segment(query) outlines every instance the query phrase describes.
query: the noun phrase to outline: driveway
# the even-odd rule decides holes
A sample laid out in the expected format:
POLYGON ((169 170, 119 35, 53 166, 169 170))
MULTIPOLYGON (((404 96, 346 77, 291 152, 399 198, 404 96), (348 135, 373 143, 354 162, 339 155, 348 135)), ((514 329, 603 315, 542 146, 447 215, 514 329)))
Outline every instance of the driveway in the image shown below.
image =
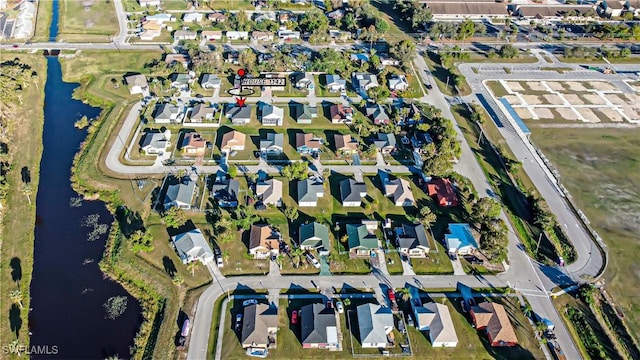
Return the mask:
POLYGON ((454 271, 454 275, 460 276, 461 275, 466 275, 460 260, 460 257, 457 256, 455 260, 451 260, 451 263, 454 271))
POLYGON ((409 261, 401 261, 403 269, 403 276, 409 276, 416 275, 409 261))

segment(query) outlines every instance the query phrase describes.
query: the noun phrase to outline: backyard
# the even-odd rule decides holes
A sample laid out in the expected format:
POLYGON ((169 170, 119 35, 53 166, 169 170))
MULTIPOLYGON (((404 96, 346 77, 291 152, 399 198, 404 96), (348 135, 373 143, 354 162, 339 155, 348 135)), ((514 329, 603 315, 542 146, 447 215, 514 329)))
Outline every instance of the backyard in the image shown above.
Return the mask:
POLYGON ((533 130, 533 142, 541 149, 559 171, 563 185, 567 187, 573 199, 587 216, 592 225, 604 239, 608 246, 609 262, 605 277, 608 290, 625 316, 625 320, 635 339, 640 335, 640 290, 635 286, 640 280, 640 267, 635 256, 640 250, 637 234, 640 230, 637 219, 640 215, 639 189, 640 185, 640 167, 637 156, 640 151, 640 131, 636 129, 540 129, 533 130))

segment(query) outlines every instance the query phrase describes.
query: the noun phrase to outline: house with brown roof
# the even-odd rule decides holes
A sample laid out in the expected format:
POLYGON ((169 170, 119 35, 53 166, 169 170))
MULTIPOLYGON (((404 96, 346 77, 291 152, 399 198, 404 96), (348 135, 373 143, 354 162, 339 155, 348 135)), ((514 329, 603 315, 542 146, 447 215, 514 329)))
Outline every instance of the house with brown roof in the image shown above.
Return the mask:
POLYGON ((490 302, 483 302, 476 306, 472 306, 470 310, 470 314, 473 320, 476 329, 485 331, 489 339, 491 346, 514 346, 518 344, 516 335, 507 313, 503 305, 490 302))
POLYGON ((434 178, 427 186, 429 196, 435 197, 437 203, 442 207, 457 206, 458 204, 458 199, 450 180, 445 178, 434 178))
POLYGON ((246 134, 234 130, 223 135, 220 147, 221 152, 225 152, 228 153, 235 150, 240 151, 245 149, 246 138, 246 134))
POLYGON ((416 203, 414 196, 411 189, 409 181, 399 178, 391 180, 389 177, 385 177, 381 171, 380 173, 380 177, 383 185, 385 196, 390 197, 396 206, 414 206, 416 203))
POLYGON ((282 239, 281 234, 266 224, 257 225, 253 224, 250 229, 249 242, 249 254, 253 256, 254 259, 267 259, 271 255, 277 255, 279 252, 279 244, 282 239))
POLYGON ((213 13, 208 14, 207 19, 215 23, 220 23, 226 21, 226 17, 223 13, 217 12, 213 13))
POLYGON ((243 309, 242 327, 240 340, 243 348, 263 348, 273 347, 275 343, 275 334, 278 329, 278 315, 276 307, 261 303, 247 306, 243 309))
POLYGON ((207 41, 210 41, 221 40, 223 35, 222 31, 217 30, 219 31, 206 30, 201 32, 201 38, 207 41))
POLYGON ((358 152, 358 142, 349 134, 334 134, 334 139, 335 149, 337 153, 353 154, 358 152))
POLYGON ((189 59, 187 55, 181 54, 166 54, 165 57, 165 64, 172 66, 176 63, 178 63, 182 64, 185 69, 187 69, 189 64, 189 59))
POLYGON ((304 154, 309 154, 318 152, 321 148, 322 144, 322 139, 318 138, 315 134, 311 133, 296 133, 296 149, 299 153, 304 154))
POLYGON ((251 34, 251 40, 258 42, 264 42, 273 41, 275 35, 271 32, 253 31, 251 34))
POLYGON ((351 123, 353 120, 353 110, 351 107, 345 106, 341 104, 335 104, 330 106, 329 110, 330 118, 331 122, 335 124, 340 123, 351 123))
POLYGON ((205 152, 206 146, 206 141, 200 133, 194 132, 185 133, 181 145, 181 151, 184 156, 203 156, 205 152))

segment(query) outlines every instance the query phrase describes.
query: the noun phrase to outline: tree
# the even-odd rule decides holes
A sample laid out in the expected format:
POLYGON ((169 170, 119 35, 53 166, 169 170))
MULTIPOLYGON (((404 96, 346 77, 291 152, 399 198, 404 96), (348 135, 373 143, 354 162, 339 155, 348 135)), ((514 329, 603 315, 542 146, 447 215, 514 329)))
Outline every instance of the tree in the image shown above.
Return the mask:
POLYGON ((468 19, 465 19, 458 27, 457 36, 455 37, 459 40, 465 40, 471 37, 475 34, 475 26, 472 20, 468 19))
POLYGON ((192 261, 187 264, 187 269, 192 273, 192 277, 195 276, 195 270, 198 264, 198 261, 192 261))
POLYGON ((20 309, 24 308, 23 307, 22 302, 23 296, 21 290, 17 289, 10 292, 10 297, 12 302, 19 305, 20 309))
POLYGON ((384 101, 389 98, 390 94, 390 90, 385 86, 375 86, 377 87, 370 88, 367 92, 367 94, 369 98, 374 100, 379 103, 384 101))
POLYGON ((302 248, 297 247, 292 250, 290 254, 292 259, 294 262, 296 266, 296 268, 300 266, 301 263, 304 256, 304 250, 300 249, 302 248))
POLYGON ((510 174, 515 175, 517 174, 522 167, 522 162, 513 160, 510 160, 506 162, 507 170, 510 174))
POLYGON ((394 44, 390 47, 390 54, 397 59, 403 64, 409 64, 413 60, 416 55, 415 43, 409 40, 405 39, 394 44))
POLYGON ((103 305, 106 312, 106 317, 111 320, 114 320, 120 316, 124 313, 127 307, 128 301, 127 297, 123 296, 113 296, 108 299, 103 305))
POLYGON ((411 299, 412 298, 412 294, 409 288, 407 287, 402 287, 398 292, 403 300, 403 301, 407 301, 411 299))
POLYGON ((31 206, 31 202, 30 197, 32 194, 32 190, 31 185, 27 183, 23 183, 21 188, 22 194, 26 196, 28 200, 28 202, 31 206))
POLYGON ((297 161, 299 162, 294 162, 282 168, 282 175, 290 180, 303 180, 309 177, 308 170, 308 164, 302 161, 297 161))
POLYGON ((174 228, 178 228, 183 225, 187 222, 187 217, 185 211, 178 207, 173 207, 166 211, 163 218, 165 223, 168 227, 174 228))
POLYGON ((501 211, 501 207, 499 203, 495 200, 489 197, 482 197, 477 201, 473 204, 472 209, 473 217, 475 222, 479 224, 485 223, 491 219, 494 219, 499 217, 501 211))
POLYGON ((224 262, 227 263, 230 256, 230 252, 226 249, 222 251, 222 257, 224 262))
POLYGON ((177 273, 176 273, 172 279, 172 281, 175 285, 179 287, 184 283, 184 279, 182 275, 177 273))
POLYGON ((425 206, 420 209, 419 217, 419 221, 426 227, 430 228, 432 224, 436 222, 437 218, 437 215, 433 213, 431 209, 429 207, 425 206))
POLYGON ((300 20, 299 25, 300 30, 304 32, 313 32, 317 31, 322 32, 327 32, 329 27, 329 22, 327 17, 323 12, 316 8, 307 12, 304 17, 300 20))
POLYGON ((289 222, 293 222, 299 217, 299 213, 297 208, 288 206, 283 209, 283 212, 286 217, 289 221, 289 222))
POLYGON ((245 49, 244 51, 240 52, 238 60, 239 64, 248 71, 251 72, 253 68, 257 61, 257 57, 253 50, 249 48, 250 49, 245 49))
POLYGON ((431 9, 426 6, 426 4, 414 3, 413 7, 414 5, 413 11, 411 17, 411 23, 413 30, 422 30, 425 26, 426 23, 430 22, 432 18, 432 14, 431 9))
POLYGON ((380 18, 377 18, 375 22, 375 28, 378 33, 382 34, 386 33, 389 29, 390 27, 388 23, 384 19, 380 18))
POLYGON ((518 56, 518 49, 516 49, 513 45, 509 44, 506 44, 501 46, 498 52, 498 55, 502 58, 514 58, 518 56))
POLYGON ((355 17, 353 13, 349 12, 344 16, 343 21, 344 26, 347 31, 352 31, 358 28, 357 23, 357 22, 355 17))
POLYGON ((228 167, 227 173, 230 178, 234 178, 237 176, 238 172, 238 167, 234 164, 230 164, 228 167))
POLYGON ((480 232, 481 233, 480 246, 484 255, 491 261, 501 261, 505 259, 507 250, 506 250, 508 242, 507 233, 508 235, 508 229, 505 223, 502 219, 493 219, 486 222, 482 225, 480 232))
POLYGON ((137 252, 141 251, 146 252, 153 250, 152 239, 153 241, 153 235, 149 232, 143 232, 142 230, 138 230, 130 236, 131 248, 132 252, 137 252))

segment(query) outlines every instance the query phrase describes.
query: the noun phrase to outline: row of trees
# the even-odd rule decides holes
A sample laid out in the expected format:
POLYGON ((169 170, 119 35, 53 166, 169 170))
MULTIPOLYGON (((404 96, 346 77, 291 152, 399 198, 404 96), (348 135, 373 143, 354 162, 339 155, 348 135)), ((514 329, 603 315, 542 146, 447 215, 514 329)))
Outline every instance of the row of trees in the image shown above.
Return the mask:
POLYGON ((481 36, 485 35, 487 30, 485 24, 474 22, 469 19, 466 19, 460 23, 452 22, 432 22, 429 31, 429 36, 432 40, 445 39, 466 40, 477 35, 481 36))
POLYGON ((411 26, 414 31, 419 31, 424 30, 427 23, 431 21, 432 17, 431 11, 425 3, 420 3, 416 1, 410 0, 397 0, 394 6, 394 9, 398 10, 401 14, 404 19, 409 19, 411 26))

